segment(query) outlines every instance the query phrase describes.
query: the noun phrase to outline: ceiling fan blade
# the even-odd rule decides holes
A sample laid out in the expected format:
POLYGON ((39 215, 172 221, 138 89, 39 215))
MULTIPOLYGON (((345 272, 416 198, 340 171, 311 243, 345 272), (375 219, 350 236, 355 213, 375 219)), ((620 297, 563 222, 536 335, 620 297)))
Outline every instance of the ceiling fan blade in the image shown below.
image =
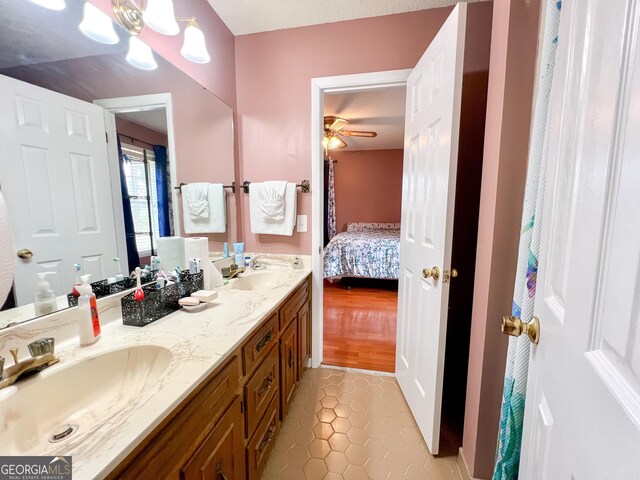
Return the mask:
POLYGON ((339 134, 343 136, 360 137, 367 137, 371 138, 377 136, 377 132, 363 131, 340 131, 339 134))
POLYGON ((347 120, 334 116, 324 116, 324 124, 325 128, 329 129, 335 132, 340 131, 348 122, 347 120))

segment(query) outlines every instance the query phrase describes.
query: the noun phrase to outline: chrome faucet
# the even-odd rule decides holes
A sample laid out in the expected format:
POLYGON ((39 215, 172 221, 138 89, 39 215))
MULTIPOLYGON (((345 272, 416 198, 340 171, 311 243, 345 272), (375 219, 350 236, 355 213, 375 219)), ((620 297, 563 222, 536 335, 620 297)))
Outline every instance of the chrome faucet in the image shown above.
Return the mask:
POLYGON ((250 268, 253 270, 258 270, 265 269, 268 267, 260 261, 259 256, 255 255, 257 256, 252 257, 250 263, 250 268))
POLYGON ((18 360, 18 347, 10 349, 14 362, 12 366, 4 368, 5 359, 0 356, 0 390, 13 384, 21 378, 28 375, 28 374, 41 371, 60 361, 54 354, 55 343, 54 338, 43 338, 35 341, 28 345, 31 356, 21 361, 18 360))

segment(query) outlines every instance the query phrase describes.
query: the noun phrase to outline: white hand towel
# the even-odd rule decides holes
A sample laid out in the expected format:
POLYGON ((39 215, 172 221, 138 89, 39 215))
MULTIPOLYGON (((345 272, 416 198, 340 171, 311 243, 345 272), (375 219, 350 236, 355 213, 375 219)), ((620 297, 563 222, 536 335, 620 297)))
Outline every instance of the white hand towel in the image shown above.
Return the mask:
POLYGON ((192 219, 189 212, 189 207, 183 198, 183 222, 184 232, 188 234, 221 233, 225 233, 227 224, 226 213, 226 201, 224 188, 223 184, 207 184, 207 193, 209 216, 205 218, 192 219))
POLYGON ((188 208, 189 215, 192 220, 204 220, 208 219, 210 215, 208 195, 209 191, 209 183, 192 183, 182 186, 183 200, 188 208))
POLYGON ((297 212, 297 192, 295 183, 287 183, 284 196, 284 218, 277 222, 266 219, 261 209, 261 204, 260 197, 263 191, 264 183, 251 183, 250 190, 250 213, 251 231, 255 234, 267 234, 292 236, 295 225, 297 212))
POLYGON ((265 220, 271 222, 280 222, 284 220, 285 216, 285 194, 287 183, 286 181, 269 181, 263 183, 261 190, 258 195, 260 206, 260 210, 265 220))

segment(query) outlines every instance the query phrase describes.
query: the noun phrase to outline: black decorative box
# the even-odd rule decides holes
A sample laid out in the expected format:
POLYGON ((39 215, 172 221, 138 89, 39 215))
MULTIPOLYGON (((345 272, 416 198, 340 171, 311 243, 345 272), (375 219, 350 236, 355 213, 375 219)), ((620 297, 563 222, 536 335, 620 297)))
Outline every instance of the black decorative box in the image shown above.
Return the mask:
POLYGON ((180 298, 186 297, 203 288, 203 272, 196 274, 183 273, 180 276, 181 281, 164 287, 159 289, 153 284, 149 284, 142 287, 145 294, 143 301, 135 301, 134 296, 135 292, 132 292, 122 297, 121 302, 123 321, 125 325, 142 327, 180 309, 178 302, 180 298))
MULTIPOLYGON (((131 278, 125 278, 122 280, 109 284, 106 279, 97 281, 90 284, 93 292, 96 296, 96 298, 102 298, 114 294, 119 293, 132 288, 135 288, 136 284, 136 280, 131 278)), ((141 282, 143 285, 153 281, 155 286, 155 271, 142 271, 141 278, 141 282)), ((78 302, 78 298, 70 292, 67 297, 69 307, 77 306, 78 302)))

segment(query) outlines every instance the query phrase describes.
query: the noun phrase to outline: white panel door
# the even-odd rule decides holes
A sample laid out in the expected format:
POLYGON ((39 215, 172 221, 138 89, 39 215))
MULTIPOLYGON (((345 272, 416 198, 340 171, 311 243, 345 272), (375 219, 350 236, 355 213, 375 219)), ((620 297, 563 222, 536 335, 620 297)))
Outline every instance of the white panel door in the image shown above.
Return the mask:
POLYGON ((396 377, 431 453, 438 454, 449 286, 447 277, 450 266, 456 175, 466 13, 466 4, 457 5, 408 78, 405 129, 398 320, 396 355, 396 377), (432 275, 427 279, 423 273, 424 268, 431 269, 432 275), (439 271, 439 277, 434 279, 433 271, 439 271))
POLYGON ((630 480, 640 478, 640 134, 640 55, 637 35, 640 18, 638 2, 622 0, 562 1, 557 64, 551 101, 549 153, 535 311, 541 325, 540 343, 531 352, 520 473, 522 479, 630 480))
POLYGON ((33 258, 26 260, 17 258, 14 282, 18 305, 32 303, 37 272, 54 271, 58 274, 48 279, 58 296, 70 292, 75 278, 73 263, 82 263, 83 273, 92 273, 94 281, 115 274, 113 258, 117 257, 114 211, 107 153, 103 112, 101 107, 23 82, 0 75, 0 187, 6 199, 11 219, 16 249, 27 248, 33 252, 33 258))

